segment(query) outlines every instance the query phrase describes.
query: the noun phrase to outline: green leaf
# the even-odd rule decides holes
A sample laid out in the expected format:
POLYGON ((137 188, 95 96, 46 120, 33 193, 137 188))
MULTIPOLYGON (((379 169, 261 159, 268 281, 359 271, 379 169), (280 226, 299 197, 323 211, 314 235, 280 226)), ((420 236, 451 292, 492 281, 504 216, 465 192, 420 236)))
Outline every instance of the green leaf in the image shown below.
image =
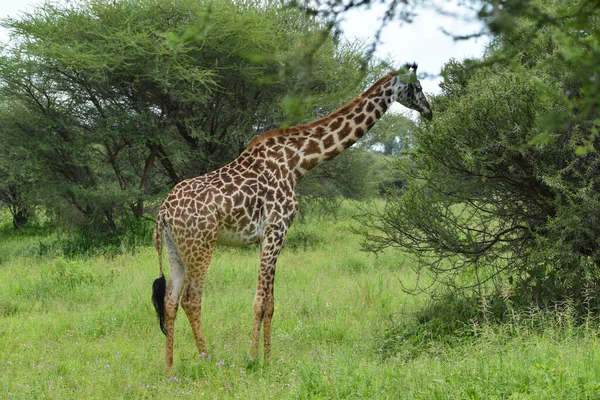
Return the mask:
POLYGON ((542 132, 531 139, 528 143, 529 145, 536 146, 541 146, 549 144, 551 140, 551 136, 549 132, 542 132))
POLYGON ((576 147, 575 152, 576 155, 579 156, 584 156, 595 151, 594 147, 590 144, 585 144, 587 145, 581 145, 576 147))

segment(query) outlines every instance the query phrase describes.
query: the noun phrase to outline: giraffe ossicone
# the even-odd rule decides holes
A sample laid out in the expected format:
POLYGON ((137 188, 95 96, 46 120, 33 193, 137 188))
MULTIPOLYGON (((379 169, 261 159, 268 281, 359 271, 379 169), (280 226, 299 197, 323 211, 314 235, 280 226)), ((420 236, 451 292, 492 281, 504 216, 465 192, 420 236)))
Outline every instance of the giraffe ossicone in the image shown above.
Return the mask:
POLYGON ((160 207, 157 217, 154 235, 154 245, 158 253, 160 273, 153 285, 153 302, 159 318, 160 326, 166 337, 166 364, 169 369, 173 363, 174 320, 180 303, 192 327, 199 354, 207 354, 201 324, 201 302, 205 277, 216 243, 238 246, 260 243, 260 264, 255 298, 250 354, 251 358, 257 357, 261 327, 263 331, 263 351, 265 359, 269 359, 271 350, 271 323, 274 310, 274 295, 273 291, 276 263, 287 232, 299 208, 294 191, 297 183, 310 170, 319 164, 331 159, 358 141, 377 121, 395 101, 419 112, 426 119, 432 119, 432 112, 416 75, 417 66, 413 63, 398 71, 393 71, 379 80, 359 96, 329 116, 304 125, 263 133, 252 139, 244 151, 228 165, 202 176, 182 181, 176 185, 160 207), (162 259, 163 237, 168 256, 168 282, 163 274, 162 259))

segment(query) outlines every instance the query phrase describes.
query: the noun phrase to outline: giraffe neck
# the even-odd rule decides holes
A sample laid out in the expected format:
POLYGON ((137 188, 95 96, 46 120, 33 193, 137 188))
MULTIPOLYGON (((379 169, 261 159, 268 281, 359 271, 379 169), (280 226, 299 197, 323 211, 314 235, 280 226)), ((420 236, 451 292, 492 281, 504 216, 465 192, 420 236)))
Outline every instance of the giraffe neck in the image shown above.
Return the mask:
POLYGON ((296 126, 287 129, 271 131, 259 135, 252 140, 245 151, 276 163, 283 163, 286 170, 290 172, 295 181, 301 179, 307 172, 323 162, 333 158, 355 143, 378 121, 388 108, 397 98, 401 87, 400 80, 395 72, 391 72, 373 85, 359 96, 338 110, 326 117, 305 125, 296 126))

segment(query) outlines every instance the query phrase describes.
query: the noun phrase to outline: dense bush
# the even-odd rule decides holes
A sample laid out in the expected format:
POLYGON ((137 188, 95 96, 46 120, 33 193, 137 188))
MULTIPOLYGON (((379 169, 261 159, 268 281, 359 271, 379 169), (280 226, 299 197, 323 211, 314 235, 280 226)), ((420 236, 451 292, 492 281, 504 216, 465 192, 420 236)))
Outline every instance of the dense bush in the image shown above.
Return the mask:
POLYGON ((384 212, 363 218, 368 249, 377 250, 391 246, 399 246, 411 252, 419 262, 419 269, 445 285, 452 295, 485 297, 491 295, 527 306, 551 307, 558 302, 571 301, 579 311, 600 311, 600 186, 597 178, 600 174, 600 155, 594 148, 598 131, 597 91, 593 93, 600 67, 596 60, 600 51, 600 12, 595 8, 581 12, 588 4, 573 5, 565 0, 550 4, 530 3, 541 14, 505 15, 512 20, 491 45, 483 63, 449 62, 443 72, 442 94, 434 98, 435 120, 415 131, 415 146, 408 160, 398 161, 396 167, 408 183, 398 196, 391 196, 384 212), (543 17, 548 22, 540 29, 543 17))

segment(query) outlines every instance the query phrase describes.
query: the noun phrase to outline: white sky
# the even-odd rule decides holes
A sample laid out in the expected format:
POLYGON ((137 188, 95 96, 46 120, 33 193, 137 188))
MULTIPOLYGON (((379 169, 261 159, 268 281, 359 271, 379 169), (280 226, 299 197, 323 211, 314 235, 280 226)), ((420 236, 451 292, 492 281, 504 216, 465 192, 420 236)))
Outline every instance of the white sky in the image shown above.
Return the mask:
MULTIPOLYGON (((418 62, 420 71, 433 75, 432 79, 421 80, 425 92, 431 93, 440 91, 438 85, 441 79, 439 74, 444 63, 453 58, 459 61, 468 58, 478 58, 482 56, 487 39, 475 39, 455 41, 441 30, 443 29, 455 35, 464 35, 479 32, 483 27, 482 22, 468 16, 473 16, 474 12, 457 6, 450 2, 442 0, 430 0, 429 4, 437 4, 443 6, 443 11, 454 14, 454 16, 444 15, 432 8, 420 8, 416 10, 417 15, 411 24, 400 21, 391 21, 384 29, 380 38, 381 42, 375 54, 383 58, 389 55, 400 66, 407 62, 418 62)), ((369 10, 353 10, 347 14, 341 26, 347 38, 351 40, 356 37, 368 40, 373 39, 378 28, 386 7, 381 4, 376 4, 369 10)))
MULTIPOLYGON (((482 26, 480 22, 466 18, 474 12, 456 6, 451 2, 440 0, 434 0, 427 3, 436 3, 443 6, 444 10, 455 14, 455 16, 442 15, 432 8, 425 9, 421 8, 417 9, 417 16, 411 24, 397 21, 390 22, 381 35, 381 42, 375 54, 381 57, 391 56, 396 61, 398 66, 414 61, 419 63, 419 71, 435 76, 421 81, 425 93, 435 93, 439 91, 439 73, 443 64, 452 58, 459 60, 469 57, 481 57, 486 43, 484 39, 455 42, 448 36, 442 32, 442 28, 454 34, 467 34, 479 31, 482 26)), ((372 40, 380 24, 380 19, 386 9, 380 4, 376 4, 370 9, 354 10, 346 14, 341 26, 348 39, 362 38, 368 41, 372 40)), ((21 12, 34 10, 36 4, 41 4, 44 0, 2 0, 0 7, 0 18, 10 17, 18 18, 21 12)), ((0 41, 6 43, 8 36, 4 29, 0 27, 0 41)))

